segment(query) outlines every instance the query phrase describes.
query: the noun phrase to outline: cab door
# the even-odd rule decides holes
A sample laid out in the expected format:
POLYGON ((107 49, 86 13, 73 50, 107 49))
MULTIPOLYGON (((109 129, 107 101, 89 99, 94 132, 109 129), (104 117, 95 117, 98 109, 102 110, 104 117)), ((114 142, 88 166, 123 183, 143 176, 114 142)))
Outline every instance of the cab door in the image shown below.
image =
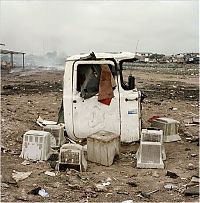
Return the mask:
POLYGON ((140 140, 141 126, 141 92, 137 90, 137 88, 136 87, 132 88, 129 87, 128 80, 128 76, 133 73, 131 70, 131 65, 133 62, 131 61, 135 59, 128 59, 126 64, 126 60, 122 60, 125 62, 119 62, 119 65, 120 73, 118 77, 119 84, 120 104, 121 125, 121 141, 124 142, 129 143, 140 140))
POLYGON ((74 136, 78 139, 82 139, 88 136, 101 130, 112 132, 120 136, 120 119, 119 100, 119 96, 117 76, 116 77, 114 73, 114 79, 117 85, 115 89, 113 90, 114 96, 111 101, 110 105, 106 105, 102 103, 98 102, 98 92, 89 98, 84 99, 81 95, 79 84, 80 80, 84 80, 87 78, 80 78, 79 75, 80 67, 88 66, 93 65, 108 65, 112 67, 112 71, 115 70, 115 66, 113 62, 108 60, 104 60, 102 61, 78 61, 74 63, 73 70, 73 108, 73 130, 74 136))

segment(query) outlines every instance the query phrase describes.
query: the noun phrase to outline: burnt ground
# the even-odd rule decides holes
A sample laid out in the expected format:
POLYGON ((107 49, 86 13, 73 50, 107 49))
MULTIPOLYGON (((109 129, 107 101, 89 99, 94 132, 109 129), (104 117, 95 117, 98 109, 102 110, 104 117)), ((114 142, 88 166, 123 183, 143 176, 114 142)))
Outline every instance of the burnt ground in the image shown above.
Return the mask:
POLYGON ((25 201, 34 202, 67 202, 71 201, 82 202, 86 201, 95 202, 110 202, 116 201, 118 202, 131 199, 137 202, 191 202, 198 201, 199 197, 195 195, 191 196, 185 196, 184 191, 192 176, 199 176, 199 148, 197 141, 192 142, 185 138, 192 138, 199 135, 199 125, 185 127, 183 121, 191 112, 198 115, 199 104, 198 75, 198 66, 172 65, 172 68, 156 64, 154 69, 154 66, 139 65, 133 68, 131 72, 136 78, 138 89, 142 90, 147 96, 143 103, 142 117, 143 123, 143 127, 147 127, 151 124, 146 120, 155 115, 170 117, 177 120, 181 123, 179 131, 182 139, 183 140, 164 144, 167 156, 165 163, 165 169, 137 169, 135 155, 140 143, 124 144, 121 146, 120 155, 109 168, 104 166, 89 162, 87 172, 77 172, 72 170, 60 172, 54 177, 48 176, 43 172, 54 170, 48 161, 38 162, 30 162, 30 165, 22 165, 23 159, 19 157, 21 150, 23 133, 31 129, 42 129, 35 123, 39 114, 44 119, 56 121, 62 98, 62 87, 63 71, 46 71, 28 74, 20 72, 16 73, 2 75, 1 82, 1 142, 2 146, 1 159, 1 177, 2 183, 6 183, 8 188, 2 186, 1 191, 1 202, 21 202, 25 201), (32 174, 27 178, 17 183, 12 179, 12 174, 13 170, 26 172, 31 170, 32 174), (26 194, 35 187, 42 187, 49 193, 49 197, 44 198, 38 195, 26 194), (96 191, 95 184, 106 180, 108 177, 111 184, 106 187, 104 191, 96 191), (155 190, 159 188, 158 192, 151 194, 149 198, 139 197, 138 194, 155 190), (176 173, 179 176, 175 179, 165 176, 168 170, 176 173), (163 187, 168 183, 172 183, 178 187, 172 190, 167 190, 163 187), (127 181, 132 181, 137 184, 135 187, 128 185, 127 181))

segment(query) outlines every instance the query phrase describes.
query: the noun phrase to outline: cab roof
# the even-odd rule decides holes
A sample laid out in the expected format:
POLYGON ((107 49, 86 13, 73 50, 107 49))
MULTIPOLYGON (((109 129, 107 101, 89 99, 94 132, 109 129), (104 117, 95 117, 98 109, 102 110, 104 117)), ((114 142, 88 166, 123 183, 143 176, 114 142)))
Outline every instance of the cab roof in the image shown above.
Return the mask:
MULTIPOLYGON (((94 53, 96 58, 99 59, 104 59, 113 58, 117 61, 124 59, 130 59, 135 58, 135 53, 127 52, 111 53, 103 52, 105 53, 94 53)), ((89 54, 86 54, 74 55, 67 58, 66 61, 72 61, 79 60, 83 58, 88 57, 90 56, 90 52, 89 54)))

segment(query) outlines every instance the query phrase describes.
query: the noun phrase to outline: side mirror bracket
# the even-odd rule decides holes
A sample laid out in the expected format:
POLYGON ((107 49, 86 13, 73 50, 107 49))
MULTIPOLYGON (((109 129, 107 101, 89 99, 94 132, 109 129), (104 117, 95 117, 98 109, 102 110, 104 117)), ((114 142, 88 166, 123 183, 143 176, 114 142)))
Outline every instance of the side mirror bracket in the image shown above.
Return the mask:
POLYGON ((135 89, 135 77, 131 75, 129 75, 128 80, 128 84, 129 90, 135 89))

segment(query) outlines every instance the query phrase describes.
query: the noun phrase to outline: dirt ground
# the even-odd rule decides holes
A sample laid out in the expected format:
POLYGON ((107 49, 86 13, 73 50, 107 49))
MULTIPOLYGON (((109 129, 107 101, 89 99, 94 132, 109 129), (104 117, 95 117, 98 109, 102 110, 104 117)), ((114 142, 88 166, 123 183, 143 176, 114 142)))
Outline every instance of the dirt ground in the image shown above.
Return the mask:
POLYGON ((34 202, 115 202, 119 202, 127 200, 132 200, 135 202, 198 202, 199 195, 185 196, 184 191, 190 182, 192 176, 199 176, 199 143, 192 138, 199 135, 199 125, 185 127, 183 120, 191 113, 199 115, 199 92, 198 87, 199 83, 198 66, 192 65, 184 65, 174 66, 171 68, 164 65, 149 66, 145 65, 139 66, 136 65, 131 72, 136 78, 137 87, 145 93, 147 97, 142 104, 142 115, 143 127, 151 126, 147 119, 155 115, 169 117, 180 121, 180 127, 179 132, 182 140, 176 142, 164 143, 167 159, 164 161, 165 169, 138 169, 136 166, 135 154, 139 146, 138 142, 130 144, 121 144, 120 155, 110 167, 103 166, 89 162, 87 172, 78 172, 74 170, 70 170, 57 173, 54 177, 49 176, 44 173, 46 171, 55 171, 47 160, 38 162, 30 161, 30 165, 22 165, 23 159, 19 157, 21 150, 23 133, 31 129, 42 129, 36 123, 38 115, 47 120, 53 120, 57 121, 58 112, 60 108, 63 93, 62 89, 63 71, 21 72, 9 74, 2 74, 1 79, 1 182, 6 184, 1 186, 1 202, 21 202, 25 201, 34 202), (12 178, 12 170, 26 172, 30 171, 33 173, 29 177, 17 183, 12 178), (43 188, 49 193, 49 197, 42 197, 38 195, 27 194, 28 192, 37 187, 43 188), (111 183, 102 191, 97 191, 95 184, 100 183, 107 180, 111 183), (150 192, 157 189, 160 190, 152 194, 149 198, 138 195, 142 192, 150 192), (166 176, 167 171, 171 171, 179 175, 176 179, 166 176), (170 190, 165 189, 164 184, 173 183, 177 188, 170 190), (130 181, 135 182, 134 187, 127 183, 130 181))

